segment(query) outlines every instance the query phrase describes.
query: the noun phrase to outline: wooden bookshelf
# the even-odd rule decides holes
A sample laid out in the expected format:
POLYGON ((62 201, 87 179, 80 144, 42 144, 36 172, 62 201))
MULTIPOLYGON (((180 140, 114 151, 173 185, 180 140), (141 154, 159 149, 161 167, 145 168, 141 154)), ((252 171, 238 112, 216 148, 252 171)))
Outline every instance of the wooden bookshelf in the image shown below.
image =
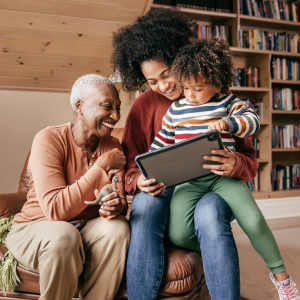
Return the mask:
MULTIPOLYGON (((259 165, 259 187, 258 191, 253 193, 256 199, 262 199, 291 197, 300 196, 300 189, 278 190, 272 190, 271 175, 272 170, 276 165, 300 164, 300 148, 291 148, 287 149, 277 148, 272 148, 272 125, 280 125, 289 124, 300 125, 300 108, 288 111, 273 109, 273 88, 288 88, 300 90, 300 80, 279 80, 271 78, 271 64, 272 58, 285 58, 300 61, 300 49, 293 49, 293 52, 281 51, 265 49, 260 49, 244 48, 240 47, 240 29, 250 30, 267 31, 274 35, 278 32, 285 32, 292 36, 300 33, 300 22, 279 19, 267 17, 252 16, 241 13, 240 0, 233 0, 233 11, 221 12, 214 10, 207 10, 188 7, 176 6, 176 0, 174 6, 163 5, 159 4, 152 4, 153 8, 164 7, 181 13, 194 21, 201 22, 210 22, 212 26, 216 24, 224 24, 230 28, 231 37, 228 41, 230 46, 230 52, 232 56, 234 68, 243 68, 251 65, 259 67, 259 71, 260 83, 259 87, 237 86, 232 86, 231 91, 243 97, 248 97, 262 103, 263 109, 263 117, 261 121, 261 129, 257 136, 259 143, 259 155, 258 159, 259 165)), ((300 21, 300 2, 297 3, 298 18, 300 21)))

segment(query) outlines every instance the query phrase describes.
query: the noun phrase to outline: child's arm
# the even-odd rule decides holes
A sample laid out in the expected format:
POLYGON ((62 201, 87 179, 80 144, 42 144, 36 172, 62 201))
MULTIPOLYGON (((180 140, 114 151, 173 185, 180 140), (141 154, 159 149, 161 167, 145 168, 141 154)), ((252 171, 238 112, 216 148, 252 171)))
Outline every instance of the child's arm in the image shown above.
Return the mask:
POLYGON ((175 126, 172 120, 172 117, 169 110, 168 110, 163 118, 162 122, 162 126, 160 130, 156 135, 149 149, 151 151, 157 150, 164 147, 175 143, 175 126))
POLYGON ((246 102, 242 100, 237 97, 235 97, 227 107, 228 112, 228 116, 223 118, 220 120, 213 123, 209 125, 209 130, 215 129, 219 131, 226 131, 238 137, 243 138, 255 134, 259 129, 259 118, 252 108, 246 102))
POLYGON ((228 131, 232 134, 236 136, 241 138, 255 134, 259 129, 259 118, 253 109, 249 106, 247 102, 240 99, 237 97, 233 99, 233 100, 228 107, 228 117, 224 118, 228 124, 228 131))

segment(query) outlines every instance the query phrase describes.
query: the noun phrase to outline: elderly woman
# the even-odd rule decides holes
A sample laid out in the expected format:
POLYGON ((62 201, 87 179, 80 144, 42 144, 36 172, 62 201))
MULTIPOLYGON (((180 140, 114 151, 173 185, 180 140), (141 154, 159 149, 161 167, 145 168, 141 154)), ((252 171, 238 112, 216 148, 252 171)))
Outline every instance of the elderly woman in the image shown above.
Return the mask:
POLYGON ((71 300, 78 287, 80 273, 81 275, 80 293, 84 300, 114 299, 122 279, 129 240, 129 227, 122 214, 126 212, 122 176, 125 159, 118 141, 110 135, 114 126, 120 118, 120 102, 117 90, 107 78, 98 75, 90 74, 79 78, 73 85, 70 98, 73 111, 73 119, 71 123, 47 127, 34 136, 28 168, 30 179, 30 189, 27 196, 27 200, 22 209, 14 218, 14 223, 6 241, 8 248, 19 262, 27 269, 40 272, 40 291, 42 300, 71 300), (112 173, 120 178, 117 190, 109 193, 102 199, 102 206, 89 206, 85 203, 93 201, 103 186, 109 183, 112 173))

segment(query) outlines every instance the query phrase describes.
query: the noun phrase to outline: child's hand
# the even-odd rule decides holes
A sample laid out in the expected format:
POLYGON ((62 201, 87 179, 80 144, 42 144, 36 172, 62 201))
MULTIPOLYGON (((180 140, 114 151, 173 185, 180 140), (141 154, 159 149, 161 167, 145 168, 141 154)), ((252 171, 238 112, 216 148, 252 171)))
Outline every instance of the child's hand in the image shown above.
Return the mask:
POLYGON ((220 119, 220 120, 213 122, 208 126, 208 130, 216 130, 220 132, 225 131, 227 130, 229 126, 228 125, 227 121, 224 119, 220 119))

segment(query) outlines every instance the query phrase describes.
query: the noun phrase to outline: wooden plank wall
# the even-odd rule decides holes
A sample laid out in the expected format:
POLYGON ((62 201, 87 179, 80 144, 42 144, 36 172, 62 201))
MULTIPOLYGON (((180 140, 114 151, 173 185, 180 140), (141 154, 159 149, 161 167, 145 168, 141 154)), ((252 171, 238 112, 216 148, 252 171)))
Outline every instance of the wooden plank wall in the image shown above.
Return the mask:
POLYGON ((112 71, 110 58, 112 50, 112 34, 121 27, 135 20, 138 16, 142 15, 149 4, 147 0, 108 0, 102 1, 84 0, 0 0, 0 89, 17 89, 63 91, 68 91, 77 77, 87 73, 97 73, 108 76, 112 71))

